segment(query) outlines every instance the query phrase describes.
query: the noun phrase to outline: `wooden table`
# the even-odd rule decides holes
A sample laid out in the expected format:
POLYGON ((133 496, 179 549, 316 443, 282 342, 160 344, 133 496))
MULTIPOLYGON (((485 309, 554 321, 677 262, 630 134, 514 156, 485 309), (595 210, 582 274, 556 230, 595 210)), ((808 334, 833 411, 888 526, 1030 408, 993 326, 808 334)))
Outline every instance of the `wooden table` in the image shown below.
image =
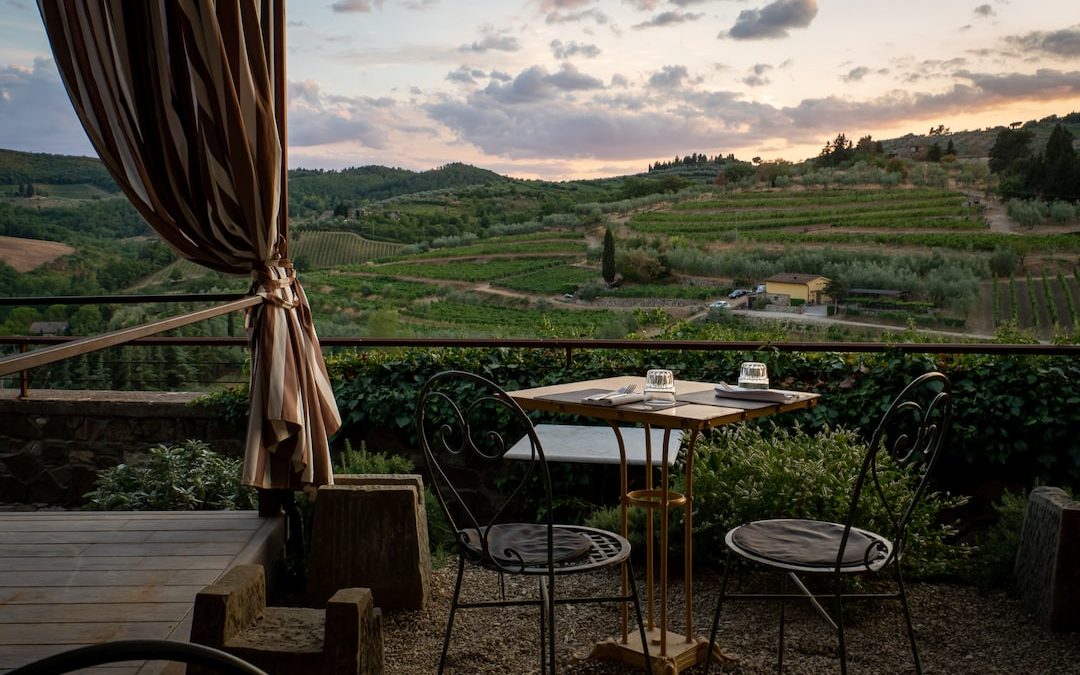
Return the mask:
MULTIPOLYGON (((614 406, 606 406, 582 401, 583 397, 599 390, 610 391, 633 384, 640 393, 645 385, 643 377, 623 376, 508 392, 525 409, 577 415, 605 420, 613 430, 619 445, 621 463, 621 527, 623 537, 627 536, 627 508, 632 506, 658 512, 660 524, 659 542, 655 541, 652 516, 647 519, 646 544, 646 577, 647 637, 650 641, 651 671, 673 675, 708 659, 708 639, 693 634, 692 605, 692 555, 693 449, 701 432, 722 425, 812 407, 817 404, 818 394, 796 392, 783 403, 717 398, 712 383, 676 380, 676 406, 657 409, 640 402, 614 406), (670 509, 683 508, 684 520, 685 635, 667 630, 668 528, 670 509), (659 485, 654 485, 654 470, 645 469, 645 489, 628 491, 626 452, 625 444, 619 428, 620 423, 642 424, 646 429, 646 467, 653 467, 652 427, 664 429, 660 462, 661 474, 659 485), (685 494, 670 489, 669 460, 671 433, 674 429, 688 433, 685 466, 685 494), (659 570, 654 570, 654 559, 659 550, 659 570)), ((610 639, 595 645, 591 657, 616 660, 639 667, 643 665, 643 651, 637 632, 628 629, 628 608, 624 602, 622 609, 622 640, 610 639)), ((629 577, 623 569, 623 585, 626 592, 629 577)), ((713 658, 725 659, 718 648, 713 658)))

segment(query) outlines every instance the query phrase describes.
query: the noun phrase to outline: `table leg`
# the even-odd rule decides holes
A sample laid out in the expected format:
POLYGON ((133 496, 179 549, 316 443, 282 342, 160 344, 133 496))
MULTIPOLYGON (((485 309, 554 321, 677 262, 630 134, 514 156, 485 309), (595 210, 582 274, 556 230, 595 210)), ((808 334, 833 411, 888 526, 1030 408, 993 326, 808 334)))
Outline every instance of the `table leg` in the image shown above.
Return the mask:
POLYGON ((692 535, 693 479, 693 462, 695 445, 700 432, 696 429, 691 432, 687 447, 685 466, 685 497, 686 501, 684 507, 684 568, 685 590, 685 612, 686 642, 694 642, 693 633, 692 602, 692 566, 693 558, 692 535))
MULTIPOLYGON (((652 509, 646 509, 646 581, 647 631, 651 631, 655 628, 654 611, 655 600, 654 593, 654 514, 652 509)), ((652 456, 651 428, 648 424, 644 426, 646 455, 645 468, 645 489, 648 491, 653 489, 652 456)))
MULTIPOLYGON (((628 539, 628 482, 625 443, 618 424, 612 421, 610 425, 616 437, 620 453, 620 516, 621 534, 624 539, 628 539)), ((626 645, 628 641, 629 631, 629 609, 627 604, 624 600, 621 604, 621 644, 626 645)), ((629 593, 629 585, 628 562, 624 561, 621 567, 621 592, 624 597, 629 593)))

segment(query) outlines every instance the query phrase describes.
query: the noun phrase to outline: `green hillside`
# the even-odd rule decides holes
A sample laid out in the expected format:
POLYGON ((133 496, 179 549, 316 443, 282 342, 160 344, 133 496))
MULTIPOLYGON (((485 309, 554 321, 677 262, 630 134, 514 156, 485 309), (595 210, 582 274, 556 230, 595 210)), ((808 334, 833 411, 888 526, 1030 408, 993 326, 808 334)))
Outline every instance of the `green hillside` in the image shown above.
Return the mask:
POLYGON ((0 149, 0 186, 18 185, 24 183, 51 185, 61 185, 84 184, 94 186, 110 194, 118 194, 118 188, 100 161, 94 157, 78 157, 40 153, 31 153, 0 149))
POLYGON ((459 163, 453 163, 436 169, 419 172, 379 166, 369 166, 345 169, 339 171, 298 169, 289 171, 290 216, 301 216, 346 204, 358 205, 366 201, 377 201, 407 194, 505 182, 509 179, 490 171, 459 163))

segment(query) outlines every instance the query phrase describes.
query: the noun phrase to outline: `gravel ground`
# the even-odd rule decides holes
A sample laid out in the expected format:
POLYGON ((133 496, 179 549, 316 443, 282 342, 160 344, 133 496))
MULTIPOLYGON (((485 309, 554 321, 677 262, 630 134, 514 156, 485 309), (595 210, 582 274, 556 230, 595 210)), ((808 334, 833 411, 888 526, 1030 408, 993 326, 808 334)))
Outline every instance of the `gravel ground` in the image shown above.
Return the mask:
MULTIPOLYGON (((1001 593, 982 595, 972 588, 959 585, 912 583, 909 592, 924 672, 957 674, 1080 673, 1080 633, 1053 634, 1035 624, 1015 599, 1001 593)), ((447 673, 537 673, 536 611, 503 608, 459 611, 448 658, 447 673)), ((426 610, 387 613, 383 620, 387 674, 435 673, 457 565, 449 565, 433 573, 433 600, 426 610)), ((850 673, 909 673, 914 671, 898 602, 863 603, 846 613, 850 673)), ((740 602, 725 605, 720 632, 721 647, 738 658, 737 663, 710 672, 749 674, 776 672, 777 604, 740 602)), ((614 605, 590 604, 557 608, 558 671, 580 675, 603 675, 633 672, 616 663, 575 659, 575 652, 587 651, 590 644, 618 633, 618 611, 614 605)), ((790 673, 834 673, 839 671, 833 634, 805 602, 790 605, 787 615, 785 670, 790 673)), ((720 582, 720 575, 702 571, 694 578, 694 633, 707 636, 720 582)), ((618 576, 613 572, 560 578, 560 594, 610 593, 617 588, 618 576)), ((669 587, 671 628, 681 632, 683 611, 678 601, 684 591, 680 581, 669 587)), ((466 572, 466 588, 482 588, 494 595, 496 576, 480 571, 466 572)), ((534 582, 508 581, 508 593, 535 589, 534 582)), ((683 672, 701 673, 703 665, 683 672)))

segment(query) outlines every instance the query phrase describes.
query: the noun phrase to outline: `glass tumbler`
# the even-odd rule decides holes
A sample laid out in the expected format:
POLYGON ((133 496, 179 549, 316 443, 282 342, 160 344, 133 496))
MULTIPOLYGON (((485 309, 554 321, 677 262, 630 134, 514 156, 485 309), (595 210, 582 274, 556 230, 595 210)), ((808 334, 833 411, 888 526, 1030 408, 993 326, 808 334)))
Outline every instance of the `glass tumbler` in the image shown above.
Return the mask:
POLYGON ((738 383, 739 387, 757 389, 769 389, 769 382, 766 364, 759 362, 742 362, 738 383))
POLYGON ((663 369, 650 369, 646 375, 643 396, 643 404, 659 407, 667 407, 675 404, 675 392, 674 377, 671 370, 663 369))

